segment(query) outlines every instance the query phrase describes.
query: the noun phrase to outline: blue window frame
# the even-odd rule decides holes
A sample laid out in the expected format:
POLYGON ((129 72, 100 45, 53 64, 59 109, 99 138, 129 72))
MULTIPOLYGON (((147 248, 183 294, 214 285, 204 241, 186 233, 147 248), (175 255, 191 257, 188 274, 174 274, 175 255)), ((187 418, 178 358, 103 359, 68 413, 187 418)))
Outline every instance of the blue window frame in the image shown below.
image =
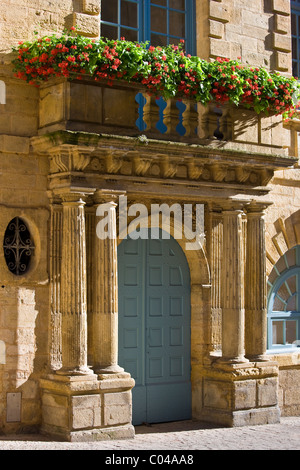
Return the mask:
POLYGON ((291 23, 292 45, 292 73, 294 77, 300 77, 300 0, 292 0, 291 3, 291 23))
POLYGON ((107 0, 102 2, 101 15, 101 36, 111 39, 125 37, 126 40, 143 42, 148 41, 154 46, 164 46, 170 44, 178 44, 181 38, 185 40, 186 51, 191 54, 195 54, 195 0, 107 0))
POLYGON ((268 294, 268 350, 271 352, 289 351, 300 346, 300 246, 297 245, 282 256, 276 264, 271 273, 268 282, 269 293, 268 294))

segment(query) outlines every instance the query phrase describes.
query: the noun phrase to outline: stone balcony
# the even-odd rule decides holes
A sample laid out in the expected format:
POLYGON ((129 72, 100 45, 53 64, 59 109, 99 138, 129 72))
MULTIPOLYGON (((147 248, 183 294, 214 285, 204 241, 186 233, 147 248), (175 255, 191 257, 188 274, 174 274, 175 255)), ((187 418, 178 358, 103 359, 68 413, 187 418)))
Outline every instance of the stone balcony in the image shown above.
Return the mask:
POLYGON ((110 187, 118 185, 128 192, 133 183, 140 191, 152 193, 163 187, 181 194, 189 193, 189 197, 208 196, 208 190, 212 190, 212 195, 238 194, 265 194, 269 192, 267 185, 273 176, 275 170, 293 167, 297 161, 291 149, 291 129, 282 126, 282 116, 271 116, 257 115, 253 110, 229 105, 222 107, 196 105, 194 101, 158 100, 146 94, 139 86, 118 81, 112 86, 88 79, 72 81, 56 79, 40 87, 39 122, 38 136, 31 139, 34 151, 50 157, 50 186, 69 184, 69 176, 77 179, 81 171, 91 187, 110 187))
POLYGON ((292 155, 290 130, 282 127, 282 116, 274 116, 257 115, 253 110, 231 105, 218 106, 210 105, 206 107, 189 100, 157 100, 154 96, 150 96, 136 84, 129 84, 125 82, 115 82, 112 87, 103 82, 96 82, 87 78, 82 81, 52 80, 43 85, 40 90, 39 125, 39 135, 60 130, 129 136, 145 136, 150 139, 154 139, 197 144, 202 145, 208 145, 214 148, 281 155, 292 155))

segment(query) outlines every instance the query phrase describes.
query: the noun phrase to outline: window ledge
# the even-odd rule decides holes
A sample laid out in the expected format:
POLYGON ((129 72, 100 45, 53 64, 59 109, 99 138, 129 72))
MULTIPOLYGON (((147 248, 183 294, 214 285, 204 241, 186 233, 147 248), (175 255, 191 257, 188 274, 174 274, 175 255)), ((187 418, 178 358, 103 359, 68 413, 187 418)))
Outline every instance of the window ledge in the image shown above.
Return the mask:
POLYGON ((286 346, 286 347, 283 346, 282 348, 278 347, 279 348, 274 348, 267 350, 267 354, 280 354, 284 353, 286 354, 295 353, 299 353, 300 355, 300 348, 298 347, 290 347, 286 346))
POLYGON ((281 349, 281 351, 278 347, 278 349, 270 350, 267 351, 267 354, 270 359, 270 360, 275 361, 278 363, 279 367, 292 367, 296 365, 299 366, 300 364, 300 352, 299 348, 289 348, 291 349, 285 348, 281 349))

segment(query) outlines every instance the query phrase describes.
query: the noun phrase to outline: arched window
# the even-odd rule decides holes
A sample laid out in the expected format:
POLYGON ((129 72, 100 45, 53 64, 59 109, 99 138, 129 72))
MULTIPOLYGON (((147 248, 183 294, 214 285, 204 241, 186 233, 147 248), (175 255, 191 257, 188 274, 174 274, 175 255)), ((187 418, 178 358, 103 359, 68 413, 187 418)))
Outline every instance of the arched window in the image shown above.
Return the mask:
POLYGON ((170 44, 178 44, 181 39, 185 39, 186 51, 191 54, 195 54, 195 4, 194 0, 111 0, 102 2, 101 13, 101 36, 111 39, 119 39, 124 36, 126 40, 143 42, 148 41, 154 46, 164 46, 170 44))
POLYGON ((14 274, 18 276, 24 274, 28 271, 33 253, 34 253, 34 247, 29 230, 25 222, 20 217, 16 217, 10 221, 7 227, 4 235, 3 246, 5 259, 8 269, 14 274))
POLYGON ((275 349, 279 351, 290 350, 300 346, 300 244, 285 253, 278 261, 274 267, 269 277, 268 284, 269 291, 268 294, 268 349, 274 351, 275 349))

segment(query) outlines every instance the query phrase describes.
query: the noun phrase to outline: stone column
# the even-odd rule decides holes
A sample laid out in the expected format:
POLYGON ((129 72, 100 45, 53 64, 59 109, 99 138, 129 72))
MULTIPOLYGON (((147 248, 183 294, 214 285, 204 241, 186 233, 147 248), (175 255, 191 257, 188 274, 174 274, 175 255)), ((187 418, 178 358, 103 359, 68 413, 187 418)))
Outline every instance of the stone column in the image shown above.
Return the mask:
POLYGON ((253 203, 247 209, 247 227, 246 260, 245 293, 246 353, 246 357, 253 361, 263 361, 267 360, 266 352, 267 336, 266 276, 266 259, 265 236, 265 226, 264 213, 267 204, 253 203))
POLYGON ((64 375, 88 375, 93 373, 87 366, 87 322, 86 299, 86 254, 85 235, 84 194, 75 192, 71 192, 62 195, 63 215, 61 275, 61 303, 62 325, 62 368, 57 372, 64 375))
POLYGON ((94 371, 99 374, 115 373, 122 372, 122 368, 118 366, 118 287, 117 264, 117 239, 116 216, 117 201, 118 193, 110 192, 105 192, 100 190, 95 193, 94 200, 96 211, 96 230, 94 250, 93 291, 93 343, 94 371))
MULTIPOLYGON (((216 261, 212 267, 212 279, 215 284, 215 291, 221 290, 222 312, 222 357, 216 360, 216 355, 211 355, 211 362, 204 365, 202 373, 203 381, 203 407, 200 414, 200 419, 228 426, 239 426, 272 423, 278 422, 280 414, 278 406, 278 364, 270 361, 263 362, 263 350, 260 335, 265 336, 262 315, 262 311, 264 303, 264 290, 260 291, 263 280, 264 262, 262 235, 264 231, 262 210, 251 205, 248 212, 248 223, 248 238, 246 234, 244 207, 250 205, 250 201, 244 201, 229 201, 223 204, 222 216, 223 220, 223 237, 222 264, 217 262, 219 252, 215 252, 211 259, 216 261), (247 320, 247 334, 245 335, 245 288, 247 293, 246 298, 247 312, 250 316, 247 320), (255 357, 259 358, 260 362, 249 361, 250 356, 249 351, 255 352, 255 357), (248 354, 245 359, 245 336, 250 342, 246 345, 248 354), (252 344, 249 338, 252 334, 254 337, 252 344), (245 257, 248 263, 245 270, 245 257), (221 269, 221 279, 218 273, 221 269), (253 298, 258 294, 258 300, 253 298), (254 330, 259 323, 258 330, 254 330)), ((217 297, 212 297, 212 306, 218 304, 217 297)), ((218 245, 212 240, 212 246, 215 250, 218 245)))
POLYGON ((242 225, 242 217, 243 211, 241 206, 236 207, 232 205, 224 208, 223 213, 223 246, 222 275, 221 279, 222 285, 222 361, 236 363, 247 362, 244 356, 244 283, 243 250, 242 225))
POLYGON ((50 302, 51 307, 50 320, 50 333, 51 337, 50 346, 50 366, 51 370, 56 370, 61 368, 61 312, 60 305, 61 257, 62 235, 62 206, 59 200, 55 200, 50 194, 51 202, 50 237, 49 267, 50 275, 50 302))
POLYGON ((221 274, 221 270, 223 255, 222 247, 223 231, 223 221, 221 209, 217 207, 210 207, 209 215, 210 219, 210 238, 209 242, 210 252, 211 274, 211 313, 210 336, 210 348, 213 353, 221 349, 221 340, 222 310, 221 291, 222 293, 221 274))

